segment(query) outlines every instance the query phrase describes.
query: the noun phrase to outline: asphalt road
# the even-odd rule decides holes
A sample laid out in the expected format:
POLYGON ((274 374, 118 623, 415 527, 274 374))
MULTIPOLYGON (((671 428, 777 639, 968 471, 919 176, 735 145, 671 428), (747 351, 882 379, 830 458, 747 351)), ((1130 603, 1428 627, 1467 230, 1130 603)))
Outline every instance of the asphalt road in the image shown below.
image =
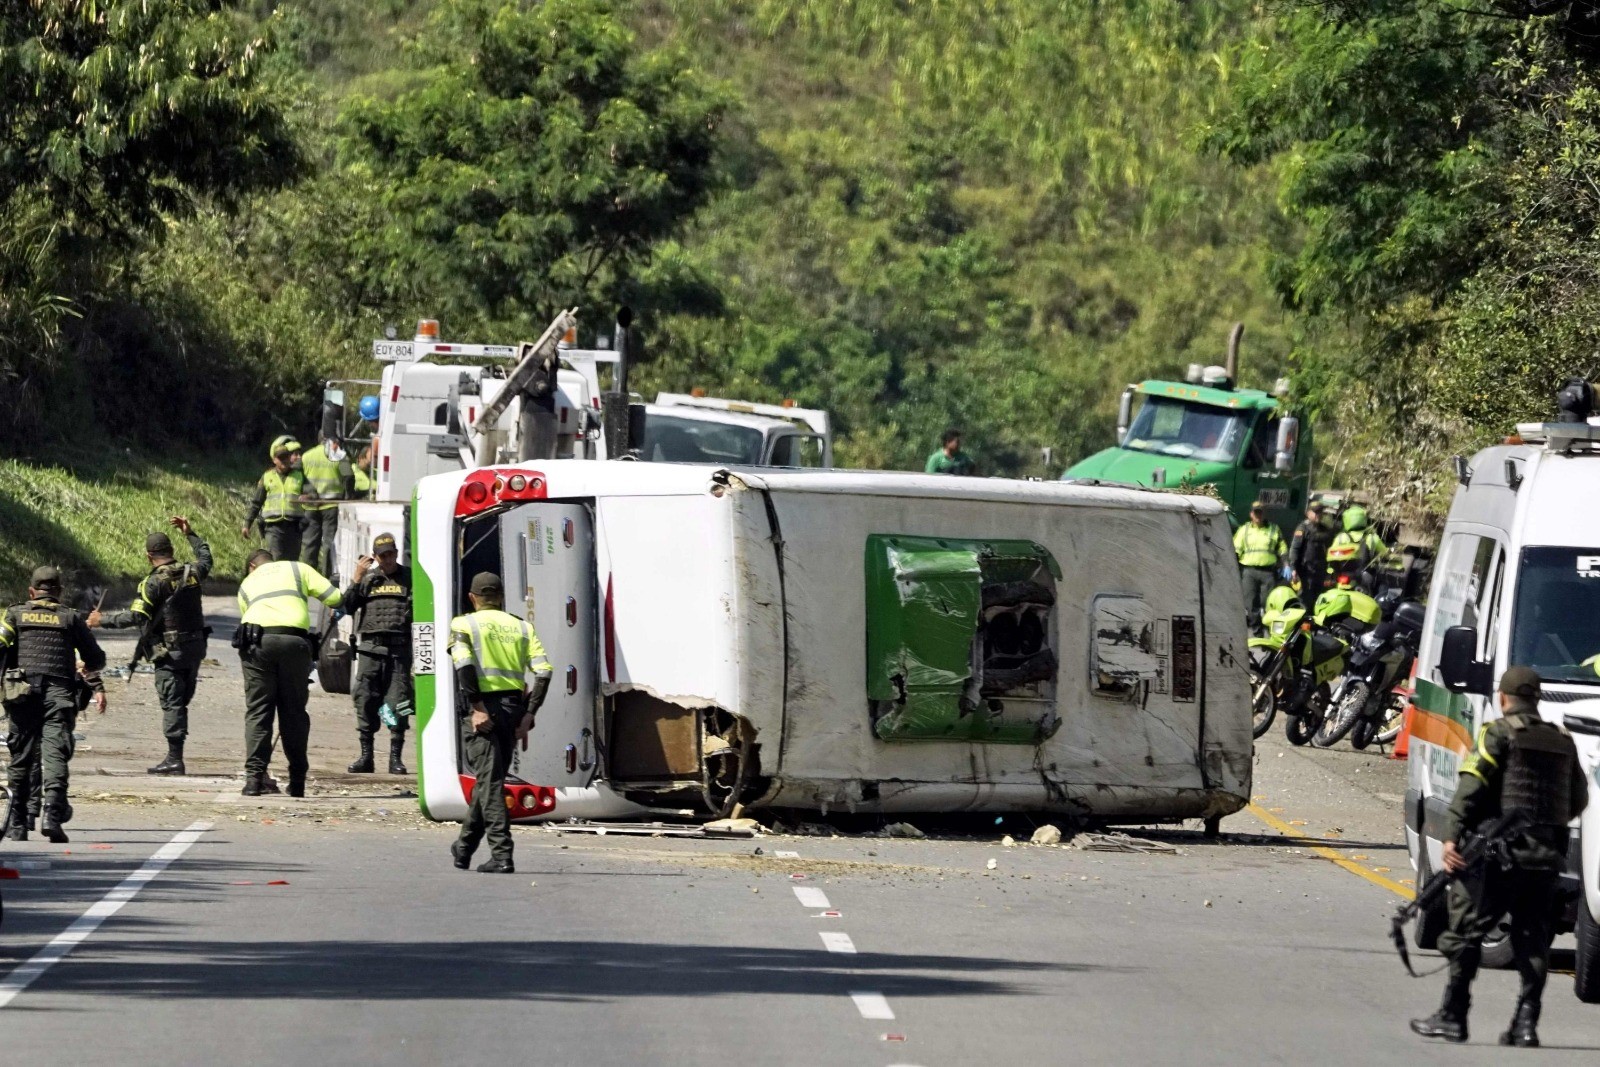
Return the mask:
MULTIPOLYGON (((6 923, 0 934, 0 1045, 9 1061, 137 1064, 510 1062, 607 1064, 1330 1063, 1486 1063, 1509 1055, 1493 1044, 1515 997, 1512 975, 1486 972, 1479 984, 1469 1047, 1425 1045, 1404 1024, 1435 1006, 1442 981, 1408 979, 1386 943, 1387 918, 1410 876, 1396 822, 1404 765, 1344 750, 1307 754, 1269 736, 1258 753, 1255 810, 1227 820, 1220 842, 1183 830, 1134 832, 1168 850, 1149 854, 1003 845, 1004 824, 982 839, 934 840, 801 836, 722 841, 582 836, 519 828, 516 875, 492 877, 453 870, 446 851, 453 830, 421 821, 401 779, 343 777, 333 766, 343 704, 324 701, 330 753, 307 801, 239 799, 236 779, 150 780, 130 772, 155 736, 149 713, 119 720, 78 780, 72 842, 4 844, 0 864, 24 868, 5 885, 6 923)), ((1593 1063, 1600 1048, 1600 1014, 1572 998, 1570 976, 1551 977, 1540 1062, 1593 1063)), ((209 686, 202 736, 234 744, 222 716, 232 682, 220 667, 209 686)), ((220 770, 233 757, 221 746, 200 755, 220 770)))

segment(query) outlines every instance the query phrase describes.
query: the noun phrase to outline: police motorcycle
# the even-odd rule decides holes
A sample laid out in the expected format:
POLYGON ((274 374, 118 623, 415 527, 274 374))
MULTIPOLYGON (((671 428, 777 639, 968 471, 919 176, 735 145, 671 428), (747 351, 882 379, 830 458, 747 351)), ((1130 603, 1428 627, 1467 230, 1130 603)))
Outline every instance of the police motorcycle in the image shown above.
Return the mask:
POLYGON ((1398 589, 1389 589, 1377 598, 1384 618, 1375 628, 1356 636, 1348 656, 1345 670, 1333 688, 1330 705, 1332 709, 1314 738, 1315 745, 1326 749, 1349 734, 1353 748, 1364 749, 1374 742, 1387 743, 1395 738, 1403 722, 1404 700, 1393 691, 1410 673, 1418 651, 1426 609, 1420 602, 1401 599, 1398 589))
POLYGON ((1309 614, 1290 587, 1277 587, 1269 596, 1263 619, 1265 634, 1250 640, 1253 728, 1254 737, 1261 737, 1279 712, 1286 716, 1285 735, 1292 745, 1302 746, 1310 742, 1322 726, 1330 702, 1332 684, 1343 675, 1350 643, 1381 622, 1381 609, 1373 598, 1343 583, 1319 595, 1309 614))

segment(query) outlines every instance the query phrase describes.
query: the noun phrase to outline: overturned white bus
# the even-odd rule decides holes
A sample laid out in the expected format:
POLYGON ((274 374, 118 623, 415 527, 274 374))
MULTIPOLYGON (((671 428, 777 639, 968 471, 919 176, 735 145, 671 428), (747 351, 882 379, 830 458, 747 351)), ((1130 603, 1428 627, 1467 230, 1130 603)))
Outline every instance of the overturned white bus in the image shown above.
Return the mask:
POLYGON ((412 511, 421 805, 436 820, 461 818, 471 786, 459 757, 458 699, 443 641, 473 573, 496 570, 505 581, 507 610, 534 620, 556 672, 528 751, 517 753, 506 795, 515 819, 607 818, 689 810, 709 816, 765 808, 868 812, 1041 811, 1101 821, 1219 820, 1249 800, 1252 746, 1241 593, 1223 506, 1209 499, 1128 489, 902 473, 787 470, 564 460, 442 474, 419 482, 412 511))

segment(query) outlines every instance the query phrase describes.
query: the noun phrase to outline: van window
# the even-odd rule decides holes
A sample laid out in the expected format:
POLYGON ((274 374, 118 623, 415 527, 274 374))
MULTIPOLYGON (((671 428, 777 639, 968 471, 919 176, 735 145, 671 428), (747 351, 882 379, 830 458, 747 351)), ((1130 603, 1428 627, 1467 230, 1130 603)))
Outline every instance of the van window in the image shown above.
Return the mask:
POLYGON ((788 467, 819 468, 823 466, 822 437, 815 435, 792 434, 781 437, 774 443, 771 461, 772 466, 788 467))
POLYGON ((1522 553, 1515 600, 1510 662, 1533 667, 1547 681, 1600 686, 1600 677, 1594 666, 1584 666, 1585 661, 1600 653, 1600 548, 1539 546, 1525 548, 1522 553))
POLYGON ((1470 534, 1455 534, 1447 541, 1440 571, 1442 575, 1436 597, 1434 632, 1436 637, 1452 626, 1462 625, 1478 627, 1480 618, 1488 612, 1488 601, 1493 595, 1493 566, 1497 544, 1494 539, 1470 534))

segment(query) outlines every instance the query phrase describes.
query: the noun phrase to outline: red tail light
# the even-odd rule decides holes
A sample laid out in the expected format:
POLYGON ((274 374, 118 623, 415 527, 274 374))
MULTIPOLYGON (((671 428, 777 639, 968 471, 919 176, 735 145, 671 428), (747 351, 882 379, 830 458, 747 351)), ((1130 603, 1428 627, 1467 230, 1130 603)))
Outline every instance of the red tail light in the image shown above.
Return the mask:
POLYGON ((616 682, 615 661, 614 604, 612 578, 608 574, 603 613, 603 635, 604 655, 607 680, 616 682))
POLYGON ((458 492, 455 516, 459 518, 475 515, 501 504, 545 500, 547 489, 544 474, 532 471, 512 471, 490 468, 480 468, 469 473, 458 492))

